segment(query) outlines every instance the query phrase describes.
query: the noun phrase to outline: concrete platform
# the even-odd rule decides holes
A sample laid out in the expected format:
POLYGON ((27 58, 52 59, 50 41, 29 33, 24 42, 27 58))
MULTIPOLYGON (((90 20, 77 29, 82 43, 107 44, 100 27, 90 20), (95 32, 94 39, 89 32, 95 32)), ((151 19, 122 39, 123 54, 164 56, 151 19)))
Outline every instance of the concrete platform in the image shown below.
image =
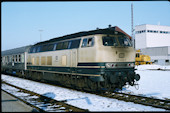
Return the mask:
POLYGON ((1 90, 1 104, 2 112, 36 112, 38 111, 34 109, 28 105, 17 99, 8 94, 1 90))

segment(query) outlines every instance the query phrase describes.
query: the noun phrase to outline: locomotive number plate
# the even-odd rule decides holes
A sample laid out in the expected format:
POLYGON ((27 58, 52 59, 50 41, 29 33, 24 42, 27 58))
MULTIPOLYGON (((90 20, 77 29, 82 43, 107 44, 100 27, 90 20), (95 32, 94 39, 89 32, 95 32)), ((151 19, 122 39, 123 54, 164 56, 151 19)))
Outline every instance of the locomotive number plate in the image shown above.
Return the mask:
POLYGON ((125 54, 124 56, 124 53, 120 53, 119 56, 119 58, 124 58, 125 54))

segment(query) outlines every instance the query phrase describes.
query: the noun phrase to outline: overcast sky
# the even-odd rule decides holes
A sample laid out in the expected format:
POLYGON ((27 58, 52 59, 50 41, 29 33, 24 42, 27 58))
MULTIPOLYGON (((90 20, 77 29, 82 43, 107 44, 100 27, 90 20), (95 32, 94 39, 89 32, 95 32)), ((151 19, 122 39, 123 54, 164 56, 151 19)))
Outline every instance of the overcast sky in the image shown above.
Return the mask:
POLYGON ((94 2, 89 1, 85 2, 86 1, 81 1, 77 2, 1 2, 1 51, 24 46, 36 43, 40 41, 40 30, 44 30, 41 33, 41 41, 49 40, 49 39, 61 36, 78 32, 83 31, 93 30, 97 28, 106 28, 110 24, 113 26, 117 26, 123 30, 128 34, 131 35, 131 3, 133 3, 134 17, 134 26, 144 24, 151 24, 155 25, 159 24, 161 25, 170 26, 170 2, 166 1, 139 1, 141 2, 135 1, 92 1, 94 2))

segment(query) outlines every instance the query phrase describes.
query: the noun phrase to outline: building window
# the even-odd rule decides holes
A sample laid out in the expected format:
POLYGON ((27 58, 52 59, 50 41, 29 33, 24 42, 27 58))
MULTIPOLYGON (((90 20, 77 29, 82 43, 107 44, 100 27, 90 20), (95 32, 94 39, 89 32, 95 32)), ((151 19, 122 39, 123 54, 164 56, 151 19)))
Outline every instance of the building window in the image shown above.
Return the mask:
POLYGON ((169 60, 165 60, 166 63, 169 63, 169 60))
POLYGON ((158 33, 158 31, 153 31, 154 33, 158 33))
POLYGON ((170 32, 168 31, 160 31, 161 32, 159 33, 170 34, 170 32))
POLYGON ((158 61, 159 60, 155 60, 153 61, 157 63, 158 61))

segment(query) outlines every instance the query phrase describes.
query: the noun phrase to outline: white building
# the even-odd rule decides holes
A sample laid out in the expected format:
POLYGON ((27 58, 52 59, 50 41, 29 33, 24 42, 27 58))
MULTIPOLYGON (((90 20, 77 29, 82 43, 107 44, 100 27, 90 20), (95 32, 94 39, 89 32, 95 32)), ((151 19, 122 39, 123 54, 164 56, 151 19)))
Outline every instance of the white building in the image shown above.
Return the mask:
POLYGON ((141 50, 142 53, 146 55, 149 55, 151 57, 151 61, 155 63, 155 64, 166 65, 170 65, 170 46, 166 46, 162 47, 150 47, 142 49, 141 50))
POLYGON ((135 26, 135 48, 137 49, 141 49, 141 51, 142 53, 150 56, 151 57, 151 61, 153 61, 158 64, 165 65, 166 65, 170 64, 170 26, 152 25, 144 24, 146 25, 141 25, 135 26))
POLYGON ((135 48, 138 49, 150 47, 155 47, 170 46, 170 26, 153 25, 144 24, 146 25, 141 25, 135 26, 135 48))

